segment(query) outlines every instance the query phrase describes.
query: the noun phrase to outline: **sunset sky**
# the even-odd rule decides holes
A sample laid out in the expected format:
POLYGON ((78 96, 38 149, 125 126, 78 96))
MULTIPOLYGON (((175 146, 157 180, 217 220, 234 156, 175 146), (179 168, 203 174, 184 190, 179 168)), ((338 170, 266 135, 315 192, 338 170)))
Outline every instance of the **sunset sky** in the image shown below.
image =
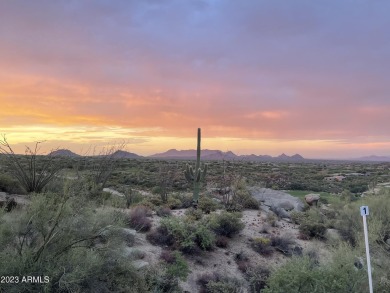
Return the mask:
POLYGON ((202 148, 230 150, 238 154, 300 154, 308 158, 351 158, 366 155, 390 155, 390 1, 380 0, 241 0, 109 0, 103 1, 55 0, 2 0, 0 4, 0 133, 4 133, 18 152, 23 151, 24 145, 37 140, 46 140, 46 150, 57 147, 66 148, 79 153, 91 146, 126 141, 128 151, 147 155, 173 148, 180 149, 196 148, 196 128, 202 127, 202 148))

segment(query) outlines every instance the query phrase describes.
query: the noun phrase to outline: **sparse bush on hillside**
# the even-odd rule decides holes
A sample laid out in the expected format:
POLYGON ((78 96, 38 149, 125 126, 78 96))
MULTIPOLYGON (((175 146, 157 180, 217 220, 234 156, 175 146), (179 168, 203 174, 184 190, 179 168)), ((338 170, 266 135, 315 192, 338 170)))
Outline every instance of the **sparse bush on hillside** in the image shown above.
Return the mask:
POLYGON ((210 230, 207 226, 202 223, 200 223, 196 226, 195 235, 195 241, 199 247, 203 250, 210 250, 214 247, 215 243, 215 237, 214 233, 210 231, 210 230))
POLYGON ((164 226, 160 225, 160 226, 146 234, 146 238, 150 243, 154 245, 167 246, 171 246, 174 244, 175 240, 173 236, 168 230, 166 226, 164 226))
POLYGON ((273 254, 274 250, 271 245, 271 239, 262 237, 258 237, 260 238, 254 238, 252 242, 251 241, 251 246, 253 249, 255 251, 264 256, 268 256, 273 254))
POLYGON ((172 215, 171 209, 168 207, 160 207, 156 209, 156 214, 160 217, 168 217, 172 215))
POLYGON ((227 248, 228 246, 229 238, 225 236, 219 235, 217 235, 215 242, 216 246, 220 248, 227 248))
POLYGON ((251 293, 255 293, 262 292, 261 290, 265 288, 268 277, 269 279, 270 273, 269 269, 265 268, 264 267, 260 265, 261 266, 252 267, 248 268, 248 269, 245 274, 245 277, 249 284, 249 292, 251 293))
POLYGON ((147 270, 144 274, 145 281, 146 285, 146 289, 139 292, 174 293, 182 293, 180 286, 179 288, 178 278, 173 277, 168 274, 166 264, 159 264, 147 270))
POLYGON ((0 191, 6 192, 12 194, 24 194, 25 192, 21 186, 18 180, 15 179, 8 174, 0 174, 0 191))
POLYGON ((128 286, 130 292, 144 292, 144 282, 130 263, 120 256, 119 245, 123 240, 118 233, 123 226, 124 217, 120 213, 103 211, 93 212, 91 203, 87 203, 83 197, 65 197, 54 194, 43 194, 33 196, 30 205, 24 210, 17 213, 2 214, 0 220, 0 242, 2 248, 0 252, 0 275, 27 276, 47 276, 51 279, 49 283, 36 285, 30 283, 6 284, 1 284, 0 292, 96 292, 97 288, 106 292, 111 291, 120 291, 128 286), (99 243, 101 249, 95 250, 90 248, 99 243), (103 241, 109 237, 111 241, 103 241), (118 259, 114 264, 113 259, 118 259))
POLYGON ((367 292, 367 282, 365 278, 366 274, 364 270, 357 270, 354 266, 355 252, 347 247, 340 247, 334 254, 331 261, 328 264, 318 265, 312 262, 310 258, 306 257, 294 257, 271 274, 267 282, 267 288, 261 291, 267 293, 281 293, 279 292, 304 293, 335 292, 335 293, 354 292, 367 292))
POLYGON ((129 218, 128 219, 128 223, 130 227, 137 230, 138 231, 142 232, 146 232, 150 230, 151 226, 151 220, 147 217, 151 215, 151 210, 148 208, 144 206, 135 206, 130 212, 129 218))
POLYGON ((208 214, 213 211, 214 211, 218 208, 218 204, 211 198, 207 196, 203 195, 205 196, 201 196, 198 202, 198 208, 204 212, 204 213, 208 214))
POLYGON ((299 230, 301 234, 301 238, 312 239, 310 238, 325 239, 325 235, 327 227, 327 220, 325 216, 317 209, 311 209, 301 214, 299 219, 300 223, 299 230))
POLYGON ((220 274, 214 273, 204 273, 198 277, 197 283, 201 286, 199 293, 238 293, 243 291, 243 285, 241 281, 237 279, 230 278, 221 276, 220 274))
POLYGON ((271 246, 275 248, 276 250, 281 252, 286 255, 292 255, 291 245, 295 244, 295 242, 291 236, 286 235, 284 236, 271 236, 271 246))
POLYGON ((212 215, 211 222, 210 220, 211 229, 215 231, 216 234, 224 236, 231 237, 238 233, 243 229, 245 225, 244 224, 241 220, 241 215, 237 213, 222 212, 221 214, 216 214, 212 215))
POLYGON ((194 232, 194 227, 189 224, 189 223, 177 218, 163 218, 160 224, 170 237, 174 240, 173 245, 176 248, 186 253, 193 253, 196 249, 196 244, 195 242, 196 236, 194 232))
POLYGON ((186 210, 185 214, 188 220, 193 221, 197 221, 201 219, 202 219, 203 215, 202 211, 199 209, 190 208, 186 210))

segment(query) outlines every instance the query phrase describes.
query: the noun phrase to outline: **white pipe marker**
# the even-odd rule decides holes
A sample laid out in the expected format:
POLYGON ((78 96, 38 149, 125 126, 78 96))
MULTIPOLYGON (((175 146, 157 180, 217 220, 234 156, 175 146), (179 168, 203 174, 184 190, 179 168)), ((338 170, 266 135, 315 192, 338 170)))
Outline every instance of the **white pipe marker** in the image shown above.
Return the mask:
POLYGON ((371 270, 370 255, 369 250, 368 233, 367 226, 367 222, 366 218, 368 214, 369 216, 369 210, 368 206, 361 206, 360 209, 361 216, 363 217, 364 234, 365 238, 366 255, 367 259, 367 267, 369 283, 369 292, 372 293, 373 293, 372 275, 371 270))

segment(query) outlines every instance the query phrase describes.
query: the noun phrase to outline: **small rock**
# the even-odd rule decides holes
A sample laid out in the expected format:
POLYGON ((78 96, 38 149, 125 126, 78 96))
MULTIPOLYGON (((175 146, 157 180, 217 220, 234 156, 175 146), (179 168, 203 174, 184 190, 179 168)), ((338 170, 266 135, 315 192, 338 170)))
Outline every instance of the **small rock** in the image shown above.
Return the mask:
POLYGON ((133 262, 133 266, 138 270, 139 270, 145 267, 149 266, 149 263, 145 261, 141 260, 137 260, 133 262))

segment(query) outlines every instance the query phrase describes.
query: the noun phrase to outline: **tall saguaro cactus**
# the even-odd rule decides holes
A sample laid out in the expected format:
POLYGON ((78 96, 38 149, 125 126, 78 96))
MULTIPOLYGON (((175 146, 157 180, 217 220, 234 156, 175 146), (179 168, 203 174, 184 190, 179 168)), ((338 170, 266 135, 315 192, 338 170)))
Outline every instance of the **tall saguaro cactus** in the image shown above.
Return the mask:
POLYGON ((193 206, 196 210, 198 203, 199 195, 201 183, 204 179, 206 175, 207 171, 207 166, 205 163, 203 169, 201 169, 200 157, 201 155, 201 130, 202 129, 198 128, 197 143, 197 157, 196 162, 195 169, 191 167, 188 163, 186 166, 186 169, 184 173, 186 178, 188 182, 193 183, 193 206))

